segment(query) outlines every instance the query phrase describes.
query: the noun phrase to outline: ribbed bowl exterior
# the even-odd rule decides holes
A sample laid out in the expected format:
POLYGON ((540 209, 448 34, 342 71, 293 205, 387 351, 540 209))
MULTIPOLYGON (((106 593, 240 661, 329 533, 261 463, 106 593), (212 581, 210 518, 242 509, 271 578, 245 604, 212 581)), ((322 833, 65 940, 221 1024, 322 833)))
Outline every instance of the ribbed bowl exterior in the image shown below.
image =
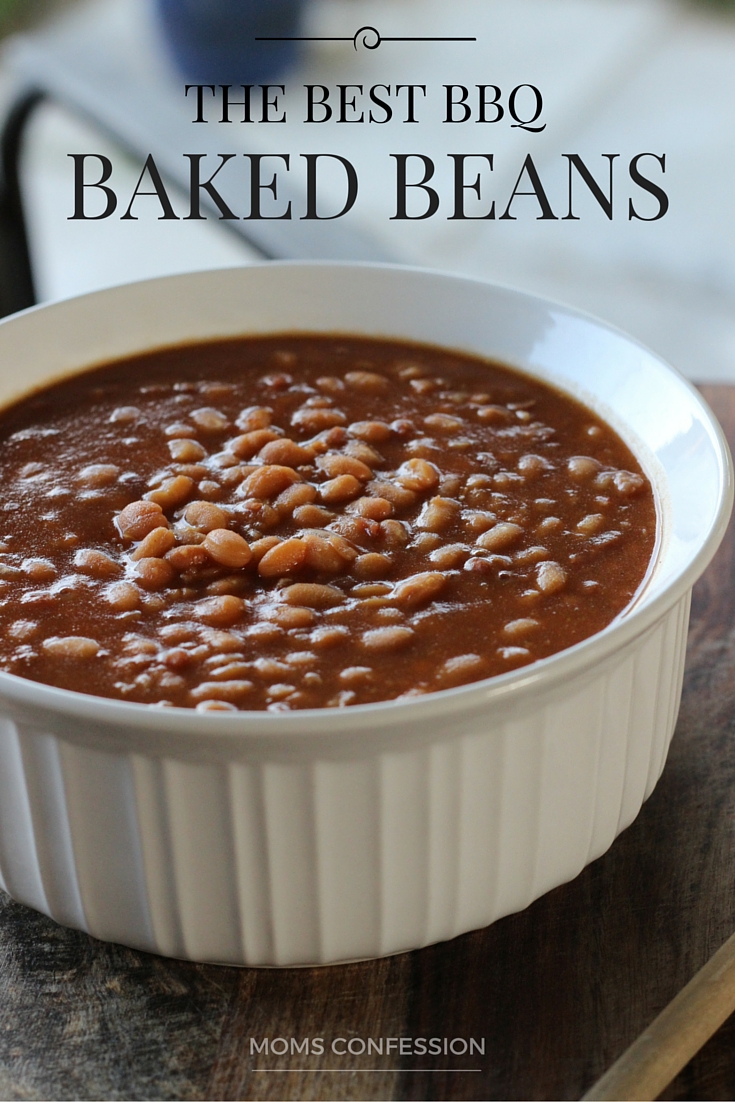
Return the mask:
POLYGON ((445 940, 521 909, 548 890, 573 878, 632 822, 662 772, 680 701, 690 593, 686 593, 659 621, 621 648, 550 688, 543 684, 484 712, 474 710, 423 734, 409 723, 388 749, 382 739, 314 748, 252 755, 240 740, 224 758, 102 750, 93 721, 80 719, 78 729, 0 702, 0 872, 2 885, 15 899, 96 937, 175 957, 243 965, 309 965, 385 955, 445 940))

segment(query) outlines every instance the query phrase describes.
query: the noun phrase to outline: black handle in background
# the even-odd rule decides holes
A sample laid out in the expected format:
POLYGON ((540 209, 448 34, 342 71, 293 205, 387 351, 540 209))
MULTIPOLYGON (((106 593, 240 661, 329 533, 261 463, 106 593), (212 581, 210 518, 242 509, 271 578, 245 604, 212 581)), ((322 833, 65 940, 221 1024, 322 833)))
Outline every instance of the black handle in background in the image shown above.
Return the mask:
POLYGON ((45 96, 39 90, 26 90, 15 102, 6 118, 0 141, 0 159, 2 170, 0 193, 0 316, 4 316, 37 304, 20 184, 20 161, 26 123, 33 111, 45 96))

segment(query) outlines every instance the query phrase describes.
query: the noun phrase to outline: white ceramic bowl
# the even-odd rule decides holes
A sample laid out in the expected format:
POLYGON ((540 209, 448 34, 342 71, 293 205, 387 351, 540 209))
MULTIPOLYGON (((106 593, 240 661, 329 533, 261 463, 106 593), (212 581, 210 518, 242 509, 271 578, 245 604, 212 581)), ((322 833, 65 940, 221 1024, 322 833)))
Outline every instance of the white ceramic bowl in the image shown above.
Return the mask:
POLYGON ((86 366, 158 346, 218 336, 289 331, 333 331, 412 339, 494 358, 554 382, 585 401, 615 426, 640 458, 657 491, 661 540, 656 566, 634 608, 594 637, 549 658, 499 677, 413 700, 279 715, 263 713, 204 714, 182 709, 160 709, 77 694, 0 673, 0 882, 15 899, 97 937, 176 957, 249 965, 307 965, 383 955, 447 939, 522 908, 599 857, 635 817, 663 768, 679 705, 691 588, 720 542, 733 500, 731 461, 719 427, 697 393, 673 370, 621 333, 568 309, 497 286, 425 271, 365 265, 281 264, 173 277, 129 285, 26 312, 0 323, 0 403, 86 366))

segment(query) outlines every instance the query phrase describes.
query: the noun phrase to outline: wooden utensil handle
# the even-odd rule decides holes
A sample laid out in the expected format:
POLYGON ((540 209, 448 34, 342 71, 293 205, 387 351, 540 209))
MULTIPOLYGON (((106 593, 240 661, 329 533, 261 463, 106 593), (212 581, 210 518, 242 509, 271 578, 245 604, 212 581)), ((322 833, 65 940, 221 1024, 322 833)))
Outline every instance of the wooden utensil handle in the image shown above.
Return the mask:
POLYGON ((652 1102, 735 1010, 735 935, 734 933, 600 1079, 583 1095, 583 1100, 627 1100, 631 1102, 652 1102))

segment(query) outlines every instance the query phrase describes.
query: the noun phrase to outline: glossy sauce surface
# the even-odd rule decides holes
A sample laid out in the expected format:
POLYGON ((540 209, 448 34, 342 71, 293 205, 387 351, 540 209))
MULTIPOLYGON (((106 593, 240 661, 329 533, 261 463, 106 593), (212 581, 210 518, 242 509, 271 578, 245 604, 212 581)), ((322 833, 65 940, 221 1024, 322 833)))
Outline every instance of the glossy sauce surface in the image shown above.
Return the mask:
POLYGON ((505 672, 563 649, 600 630, 629 604, 645 576, 655 544, 656 518, 652 489, 635 458, 613 430, 582 405, 554 389, 499 365, 425 346, 348 337, 284 335, 177 347, 103 366, 37 393, 0 414, 0 473, 4 490, 0 516, 0 668, 69 689, 140 702, 214 710, 336 707, 425 693, 505 672))

